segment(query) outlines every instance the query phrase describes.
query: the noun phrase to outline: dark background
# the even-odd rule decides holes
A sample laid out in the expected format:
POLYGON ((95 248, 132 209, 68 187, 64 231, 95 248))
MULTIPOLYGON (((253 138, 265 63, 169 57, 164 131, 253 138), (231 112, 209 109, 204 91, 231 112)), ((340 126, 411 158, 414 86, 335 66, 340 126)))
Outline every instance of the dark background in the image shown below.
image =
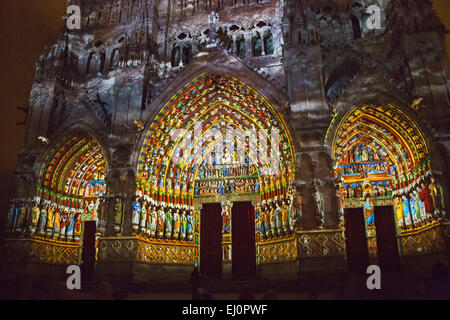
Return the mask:
MULTIPOLYGON (((25 127, 16 125, 17 122, 23 121, 25 116, 23 112, 15 108, 19 106, 27 106, 35 69, 35 63, 38 59, 45 45, 51 45, 56 41, 63 22, 62 17, 65 13, 66 0, 0 0, 0 104, 2 112, 0 119, 0 226, 5 218, 9 199, 13 194, 13 173, 16 168, 17 156, 23 145, 25 127)), ((450 28, 450 5, 449 0, 434 0, 434 5, 437 12, 449 30, 450 28)), ((447 35, 447 50, 449 53, 450 43, 449 38, 447 35)))

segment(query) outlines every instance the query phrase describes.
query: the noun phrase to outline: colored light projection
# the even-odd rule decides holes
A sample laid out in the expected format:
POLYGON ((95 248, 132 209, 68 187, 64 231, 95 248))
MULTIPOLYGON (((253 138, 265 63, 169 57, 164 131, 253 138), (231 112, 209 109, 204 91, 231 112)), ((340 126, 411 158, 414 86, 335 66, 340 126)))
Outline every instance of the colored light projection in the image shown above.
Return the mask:
POLYGON ((106 193, 105 175, 107 164, 101 147, 94 137, 80 134, 63 139, 48 152, 41 169, 37 185, 37 197, 40 201, 42 210, 40 227, 37 233, 62 240, 78 240, 80 235, 82 222, 88 220, 97 220, 98 197, 106 193))
POLYGON ((407 186, 429 169, 428 147, 417 125, 397 107, 390 105, 384 106, 364 105, 353 108, 344 116, 335 133, 333 145, 333 152, 335 156, 334 171, 335 176, 342 177, 344 183, 341 189, 346 199, 364 199, 367 194, 374 198, 391 198, 393 191, 407 186))
MULTIPOLYGON (((392 105, 362 105, 350 109, 343 117, 338 126, 333 139, 334 168, 334 175, 341 178, 340 193, 345 198, 344 207, 364 207, 368 239, 376 236, 373 214, 373 206, 393 205, 398 224, 408 227, 412 227, 412 223, 409 212, 404 216, 403 212, 404 204, 409 201, 407 193, 425 180, 430 168, 429 150, 423 135, 415 122, 398 108, 392 105), (406 194, 403 198, 399 197, 406 194)), ((374 239, 372 248, 377 245, 374 239)))
POLYGON ((189 83, 175 95, 169 101, 156 116, 148 131, 140 153, 137 177, 137 193, 159 203, 174 204, 191 206, 193 197, 205 195, 233 193, 259 193, 262 199, 268 199, 287 192, 289 182, 294 178, 294 164, 292 140, 284 122, 267 99, 250 87, 229 75, 217 74, 202 74, 189 83), (266 169, 275 162, 278 166, 278 172, 266 169), (181 129, 182 135, 174 137, 175 129, 181 129), (279 133, 276 138, 273 132, 279 133), (275 144, 280 147, 271 148, 275 144))

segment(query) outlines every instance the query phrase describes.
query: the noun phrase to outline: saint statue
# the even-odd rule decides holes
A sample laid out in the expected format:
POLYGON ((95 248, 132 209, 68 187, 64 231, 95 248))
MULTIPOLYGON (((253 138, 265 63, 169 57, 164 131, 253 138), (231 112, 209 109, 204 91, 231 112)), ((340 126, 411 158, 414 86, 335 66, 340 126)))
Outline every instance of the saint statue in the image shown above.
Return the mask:
POLYGON ((61 219, 60 208, 55 208, 54 215, 53 232, 53 236, 55 239, 59 236, 60 230, 60 225, 61 219))
POLYGON ((68 241, 72 241, 73 239, 73 235, 75 223, 75 209, 73 208, 71 209, 70 210, 68 216, 68 221, 67 232, 66 232, 68 241))
POLYGON ((289 207, 287 201, 283 201, 282 203, 281 214, 281 218, 282 230, 284 234, 288 234, 289 230, 290 232, 289 225, 289 207))
POLYGON ((342 187, 338 187, 336 190, 336 206, 337 204, 336 213, 336 219, 337 225, 340 225, 342 223, 344 216, 344 197, 342 193, 342 187))
POLYGON ((7 222, 6 227, 8 231, 8 232, 12 232, 14 230, 16 217, 17 213, 17 209, 15 206, 15 201, 13 200, 10 201, 10 206, 9 208, 7 222))
POLYGON ((17 222, 15 226, 15 231, 19 233, 22 233, 24 230, 27 219, 27 217, 28 209, 26 204, 25 201, 20 201, 19 204, 17 211, 17 222))
POLYGON ((324 221, 324 198, 322 193, 321 193, 316 185, 315 187, 314 185, 314 190, 313 197, 314 201, 315 215, 318 227, 321 229, 324 221))
POLYGON ((104 197, 100 197, 99 200, 100 203, 99 204, 98 212, 99 212, 97 220, 98 222, 99 227, 98 228, 101 233, 105 232, 106 225, 107 211, 107 201, 104 197))
POLYGON ((367 227, 371 227, 374 226, 375 222, 374 217, 374 204, 369 196, 366 196, 366 200, 364 204, 364 213, 366 224, 367 227))
POLYGON ((442 186, 438 183, 436 181, 434 177, 431 178, 431 182, 429 185, 429 190, 433 205, 434 211, 435 216, 440 216, 445 207, 444 202, 444 198, 442 186))
POLYGON ((165 226, 165 238, 170 239, 172 238, 173 226, 173 215, 172 210, 171 208, 166 211, 165 226))
POLYGON ((194 222, 192 214, 190 210, 187 213, 187 229, 186 227, 187 240, 192 241, 193 237, 194 229, 194 222))
POLYGON ((156 206, 153 206, 151 212, 151 221, 150 232, 150 236, 153 237, 156 235, 157 225, 158 216, 156 206))
POLYGON ((409 200, 410 211, 411 219, 412 223, 415 223, 416 218, 417 220, 416 213, 415 197, 414 193, 412 193, 408 196, 410 197, 409 200))
POLYGON ((120 234, 122 230, 123 218, 123 205, 120 197, 116 197, 115 199, 114 210, 114 230, 116 234, 120 234))
POLYGON ((138 230, 141 212, 141 205, 138 198, 137 196, 132 204, 132 222, 133 230, 136 231, 138 230))
POLYGON ((142 234, 146 234, 147 222, 147 202, 145 199, 142 204, 140 218, 140 231, 142 234))
POLYGON ((222 206, 222 210, 221 214, 222 218, 222 233, 224 234, 230 232, 230 221, 229 206, 227 203, 223 203, 222 206))
POLYGON ((51 204, 48 210, 47 221, 46 235, 49 236, 51 236, 53 230, 54 220, 55 205, 53 204, 51 204))
POLYGON ((403 213, 405 224, 405 228, 408 228, 412 226, 413 225, 411 215, 410 201, 409 200, 406 196, 402 196, 403 202, 403 213))
POLYGON ((421 193, 420 191, 419 196, 419 197, 422 202, 423 200, 424 205, 424 209, 427 217, 432 217, 433 213, 433 204, 431 196, 428 187, 424 184, 426 183, 422 183, 421 193))
POLYGON ((181 222, 180 219, 179 209, 176 209, 173 215, 173 237, 174 239, 178 239, 179 238, 181 222))
POLYGON ((187 223, 186 210, 183 210, 181 214, 181 218, 180 235, 180 240, 184 240, 186 237, 187 223))
POLYGON ((38 231, 40 235, 44 235, 45 233, 45 229, 47 222, 47 216, 48 204, 46 203, 44 203, 41 209, 40 215, 39 226, 39 231, 38 231))
POLYGON ((37 230, 40 213, 39 205, 39 201, 35 201, 34 200, 32 209, 30 230, 33 235, 36 231, 37 230))
POLYGON ((162 206, 161 205, 158 211, 158 216, 157 231, 157 235, 159 238, 163 238, 164 234, 165 226, 165 218, 164 207, 162 206))

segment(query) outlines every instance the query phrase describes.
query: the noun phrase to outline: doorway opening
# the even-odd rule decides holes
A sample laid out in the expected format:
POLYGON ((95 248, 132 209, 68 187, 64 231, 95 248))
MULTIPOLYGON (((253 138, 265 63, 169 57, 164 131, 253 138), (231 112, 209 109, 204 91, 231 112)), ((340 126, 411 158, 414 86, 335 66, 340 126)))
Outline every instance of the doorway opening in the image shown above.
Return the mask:
POLYGON ((207 275, 210 278, 221 278, 222 272, 222 228, 221 205, 218 203, 205 203, 202 205, 200 221, 201 219, 200 242, 200 272, 207 275))
POLYGON ((375 223, 377 238, 377 248, 380 267, 383 271, 390 272, 398 271, 400 263, 398 244, 396 236, 396 228, 394 218, 393 206, 380 206, 375 208, 375 223))
POLYGON ((255 211, 251 202, 234 202, 232 209, 232 273, 234 279, 246 279, 255 277, 256 273, 256 259, 255 236, 255 211))
POLYGON ((358 273, 365 273, 368 265, 369 265, 369 260, 367 243, 363 210, 363 208, 347 208, 344 212, 345 231, 348 271, 358 273))

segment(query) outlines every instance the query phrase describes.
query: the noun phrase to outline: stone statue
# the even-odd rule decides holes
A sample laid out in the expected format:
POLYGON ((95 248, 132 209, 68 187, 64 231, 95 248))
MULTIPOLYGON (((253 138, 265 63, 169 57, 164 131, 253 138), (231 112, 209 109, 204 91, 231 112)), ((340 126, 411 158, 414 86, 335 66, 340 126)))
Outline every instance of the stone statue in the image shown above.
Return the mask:
POLYGON ((229 206, 226 202, 222 203, 222 210, 221 214, 222 218, 222 233, 225 233, 223 234, 230 232, 230 217, 229 206))
POLYGON ((100 197, 99 200, 98 218, 97 217, 98 224, 98 228, 101 233, 105 232, 106 225, 107 209, 107 201, 104 197, 100 197))
POLYGON ((145 199, 142 204, 140 216, 140 231, 142 234, 146 234, 148 232, 146 231, 147 225, 147 202, 145 199))
POLYGON ((156 227, 158 223, 158 213, 156 210, 156 206, 154 206, 152 207, 151 216, 150 232, 150 236, 153 237, 156 235, 156 227))
POLYGON ((167 239, 171 239, 173 235, 172 236, 173 228, 173 215, 172 210, 171 208, 166 211, 165 226, 165 238, 167 239))
POLYGON ((44 235, 45 233, 45 229, 47 222, 47 216, 48 204, 46 203, 44 203, 41 210, 40 214, 39 227, 39 231, 38 229, 39 234, 44 235))
POLYGON ((180 218, 179 209, 176 209, 173 215, 173 237, 174 239, 178 239, 179 238, 180 230, 180 218))
POLYGON ((322 226, 324 221, 324 199, 323 195, 319 190, 317 185, 314 186, 314 191, 313 195, 314 203, 315 215, 318 227, 323 228, 322 226))
POLYGON ((187 213, 187 227, 186 232, 187 236, 187 240, 191 241, 193 240, 194 226, 194 220, 191 212, 190 209, 187 213))
POLYGON ((184 240, 186 237, 187 221, 186 212, 187 211, 183 210, 181 216, 180 236, 180 240, 184 240))
POLYGON ((132 204, 132 226, 134 231, 137 231, 139 227, 139 223, 141 214, 141 205, 137 196, 132 204))
POLYGON ((60 229, 61 217, 60 208, 56 207, 54 213, 53 233, 53 238, 56 239, 58 238, 60 233, 60 229))
POLYGON ((117 235, 120 235, 121 231, 122 233, 123 215, 123 205, 120 197, 118 195, 115 199, 114 210, 114 230, 117 235))
POLYGON ((66 231, 68 241, 72 241, 73 239, 73 235, 75 223, 75 209, 73 208, 71 208, 68 215, 68 219, 67 232, 66 231))
POLYGON ((158 214, 157 231, 157 235, 160 239, 161 238, 164 236, 165 222, 165 215, 163 206, 160 206, 159 211, 158 209, 158 214))
POLYGON ((436 182, 435 178, 431 176, 431 182, 429 185, 429 192, 431 197, 434 210, 434 214, 438 217, 442 215, 442 210, 443 212, 445 207, 444 203, 444 199, 443 190, 440 184, 436 182))
POLYGON ((10 207, 8 213, 7 222, 6 227, 8 232, 12 232, 14 230, 16 217, 17 213, 17 209, 15 206, 15 200, 11 200, 10 203, 10 207))
POLYGON ((15 231, 18 233, 23 233, 27 218, 27 207, 25 201, 20 201, 19 204, 17 211, 17 222, 15 227, 15 231))
POLYGON ((339 226, 342 222, 344 217, 344 196, 342 193, 342 186, 338 185, 337 189, 336 190, 336 221, 339 226))
POLYGON ((33 206, 31 210, 31 218, 30 231, 33 235, 36 231, 38 226, 39 216, 40 216, 39 201, 37 200, 35 201, 33 201, 33 206))

